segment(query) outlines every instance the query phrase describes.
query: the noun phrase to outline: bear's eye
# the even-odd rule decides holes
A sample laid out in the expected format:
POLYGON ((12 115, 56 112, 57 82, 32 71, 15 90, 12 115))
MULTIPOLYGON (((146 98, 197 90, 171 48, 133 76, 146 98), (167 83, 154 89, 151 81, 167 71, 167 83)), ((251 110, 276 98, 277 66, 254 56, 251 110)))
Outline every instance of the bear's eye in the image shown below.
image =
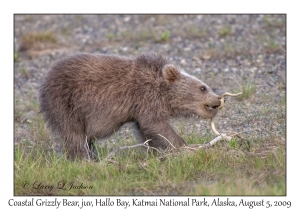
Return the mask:
POLYGON ((201 86, 200 89, 202 92, 206 91, 206 87, 205 86, 201 86))

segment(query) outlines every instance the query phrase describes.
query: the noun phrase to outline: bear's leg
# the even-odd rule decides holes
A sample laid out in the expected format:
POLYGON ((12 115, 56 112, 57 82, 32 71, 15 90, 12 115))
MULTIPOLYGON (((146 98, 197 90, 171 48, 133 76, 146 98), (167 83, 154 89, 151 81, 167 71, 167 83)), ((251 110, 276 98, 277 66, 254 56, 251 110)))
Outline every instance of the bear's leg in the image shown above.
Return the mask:
POLYGON ((69 159, 73 160, 77 158, 80 159, 84 158, 89 159, 89 157, 86 148, 87 148, 86 139, 85 137, 81 135, 71 134, 64 138, 64 145, 67 157, 69 159))
POLYGON ((151 141, 149 141, 149 145, 156 148, 166 149, 171 148, 178 148, 182 146, 187 145, 186 141, 177 134, 172 128, 169 124, 168 122, 162 123, 164 122, 160 122, 152 123, 154 122, 150 123, 144 123, 146 124, 139 123, 139 129, 144 141, 151 139, 151 141))
POLYGON ((86 155, 86 160, 89 161, 91 160, 91 146, 90 141, 89 143, 86 136, 86 139, 84 143, 84 147, 86 155))
POLYGON ((90 155, 92 159, 93 160, 97 161, 99 157, 98 156, 98 152, 96 148, 95 141, 96 140, 92 140, 95 138, 91 138, 89 141, 89 145, 90 155))
POLYGON ((98 151, 97 153, 95 142, 95 138, 91 137, 93 138, 87 138, 86 136, 86 140, 84 146, 86 154, 86 159, 89 161, 93 160, 96 161, 98 160, 98 151))

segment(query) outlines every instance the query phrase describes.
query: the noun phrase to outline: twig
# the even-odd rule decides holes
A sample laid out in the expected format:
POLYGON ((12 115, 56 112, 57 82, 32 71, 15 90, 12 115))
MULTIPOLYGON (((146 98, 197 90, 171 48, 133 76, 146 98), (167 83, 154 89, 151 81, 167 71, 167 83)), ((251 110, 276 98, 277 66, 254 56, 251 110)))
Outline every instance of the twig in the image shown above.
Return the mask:
MULTIPOLYGON (((211 128, 214 134, 216 134, 218 136, 223 136, 221 137, 228 141, 231 140, 232 137, 230 136, 225 135, 227 134, 221 134, 216 130, 214 122, 214 117, 213 117, 210 122, 211 128)), ((242 92, 240 92, 236 94, 234 94, 226 92, 227 93, 222 94, 220 101, 220 103, 219 107, 217 107, 218 110, 222 109, 224 105, 225 101, 225 96, 238 96, 242 94, 242 92)))
POLYGON ((160 134, 157 134, 164 139, 175 149, 177 148, 166 138, 160 134))
MULTIPOLYGON (((202 145, 194 145, 196 147, 193 147, 193 145, 187 146, 184 146, 184 148, 192 150, 196 150, 213 146, 215 144, 223 139, 227 141, 229 141, 235 136, 236 136, 241 139, 243 139, 237 134, 239 133, 235 133, 231 135, 221 134, 216 130, 214 123, 214 118, 212 118, 210 123, 212 131, 218 136, 209 142, 202 145)), ((155 150, 159 152, 159 153, 163 153, 164 157, 166 156, 166 153, 160 151, 156 148, 148 146, 148 142, 152 140, 146 140, 143 144, 139 144, 130 146, 125 146, 118 148, 114 150, 107 156, 105 160, 109 160, 113 154, 120 150, 129 149, 142 146, 145 147, 147 147, 147 154, 150 148, 155 150)), ((223 108, 225 100, 225 96, 237 96, 242 94, 242 92, 236 94, 232 94, 227 92, 222 95, 220 100, 220 104, 217 108, 218 110, 223 108)), ((176 147, 165 137, 160 134, 157 134, 165 140, 171 145, 173 149, 176 149, 176 147)))
MULTIPOLYGON (((204 147, 210 147, 215 144, 219 141, 223 139, 227 141, 229 141, 235 136, 236 136, 241 139, 243 139, 237 134, 239 133, 234 133, 231 135, 222 134, 217 131, 215 127, 214 118, 215 117, 213 117, 210 122, 210 125, 213 132, 213 133, 218 136, 216 137, 208 143, 201 145, 200 145, 195 148, 186 146, 185 148, 195 150, 200 149, 204 147)), ((225 96, 234 96, 234 97, 242 94, 242 92, 235 94, 229 93, 227 92, 223 94, 222 95, 220 99, 220 103, 219 107, 217 107, 218 110, 222 109, 224 105, 225 100, 225 96)))
POLYGON ((159 152, 160 154, 161 152, 156 148, 152 147, 148 145, 148 142, 152 140, 150 139, 141 144, 132 145, 130 146, 125 146, 115 149, 111 152, 108 155, 105 159, 106 160, 110 159, 112 155, 116 153, 116 152, 121 150, 134 148, 142 146, 142 147, 146 147, 148 152, 150 150, 148 149, 153 149, 159 152))
POLYGON ((218 142, 222 140, 230 141, 233 137, 234 136, 229 136, 225 134, 220 134, 220 135, 216 137, 212 140, 209 142, 202 145, 194 144, 195 145, 185 146, 184 148, 192 150, 198 150, 203 148, 207 148, 212 146, 216 144, 218 142))
POLYGON ((227 92, 223 94, 222 95, 220 101, 220 106, 216 108, 218 109, 218 110, 223 108, 225 101, 225 96, 237 96, 242 94, 242 92, 236 93, 238 94, 232 94, 227 92))
POLYGON ((87 160, 89 163, 91 159, 89 153, 90 151, 89 146, 87 141, 87 137, 86 135, 84 147, 87 154, 87 160))

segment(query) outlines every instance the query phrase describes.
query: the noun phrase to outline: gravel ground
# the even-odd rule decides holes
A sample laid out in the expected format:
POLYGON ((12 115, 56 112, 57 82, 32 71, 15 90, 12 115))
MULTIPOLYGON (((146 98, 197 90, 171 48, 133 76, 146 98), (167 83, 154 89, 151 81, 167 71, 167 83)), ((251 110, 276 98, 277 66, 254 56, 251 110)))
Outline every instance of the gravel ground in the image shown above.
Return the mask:
MULTIPOLYGON (((38 113, 38 89, 53 62, 61 58, 79 52, 102 53, 110 53, 129 56, 134 56, 149 52, 159 52, 166 56, 176 65, 185 71, 197 77, 206 83, 218 94, 225 92, 239 92, 247 83, 257 89, 247 98, 239 100, 232 98, 228 98, 225 108, 216 117, 217 128, 222 132, 232 131, 241 132, 244 137, 256 141, 267 139, 274 139, 285 142, 286 124, 286 15, 280 15, 15 15, 14 27, 15 31, 14 95, 15 105, 15 143, 26 140, 33 144, 38 134, 32 132, 33 127, 39 127, 38 120, 42 118, 38 113)), ((177 131, 182 135, 196 134, 200 136, 211 135, 208 120, 182 119, 176 119, 171 122, 177 131)), ((127 125, 119 132, 110 139, 131 138, 130 126, 127 125)))

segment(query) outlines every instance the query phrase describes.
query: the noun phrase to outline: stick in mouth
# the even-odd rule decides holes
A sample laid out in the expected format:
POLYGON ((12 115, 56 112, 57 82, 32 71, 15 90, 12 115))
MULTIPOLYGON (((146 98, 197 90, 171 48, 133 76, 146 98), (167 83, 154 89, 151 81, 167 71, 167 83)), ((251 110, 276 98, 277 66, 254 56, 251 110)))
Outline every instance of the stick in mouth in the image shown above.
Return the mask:
MULTIPOLYGON (((227 93, 222 94, 220 101, 220 106, 217 107, 218 110, 222 109, 224 105, 225 100, 225 96, 234 96, 234 97, 242 94, 242 92, 235 94, 230 93, 226 92, 227 93)), ((214 133, 215 134, 219 136, 221 134, 216 130, 214 122, 214 118, 212 118, 210 123, 211 127, 211 128, 214 133)))

